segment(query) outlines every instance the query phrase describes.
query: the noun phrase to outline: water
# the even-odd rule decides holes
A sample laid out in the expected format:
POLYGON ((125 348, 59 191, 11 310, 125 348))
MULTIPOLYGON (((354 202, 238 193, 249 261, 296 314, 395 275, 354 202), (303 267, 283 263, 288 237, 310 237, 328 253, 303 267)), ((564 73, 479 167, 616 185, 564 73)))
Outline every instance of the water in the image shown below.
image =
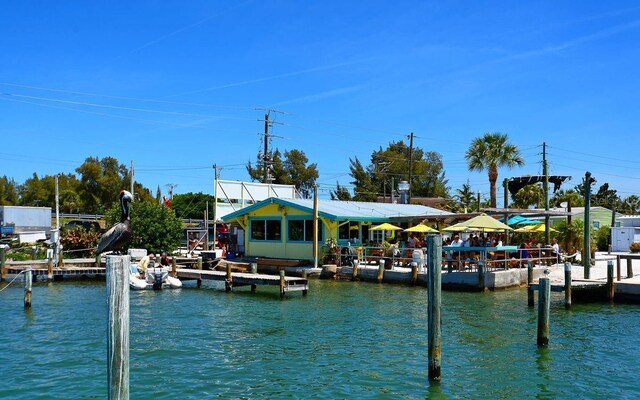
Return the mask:
MULTIPOLYGON (((308 297, 292 292, 283 302, 278 299, 277 288, 258 287, 258 294, 241 289, 229 294, 213 288, 131 292, 130 353, 131 399, 286 398, 422 399, 427 398, 639 398, 640 344, 638 306, 597 304, 575 305, 572 311, 564 311, 562 297, 552 295, 550 348, 539 350, 536 345, 536 310, 527 308, 525 289, 484 293, 443 293, 442 384, 427 383, 427 326, 426 293, 424 288, 344 282, 312 281, 308 297)), ((104 283, 94 282, 34 284, 32 311, 22 310, 22 288, 15 284, 0 293, 0 399, 106 399, 106 289, 104 283)))

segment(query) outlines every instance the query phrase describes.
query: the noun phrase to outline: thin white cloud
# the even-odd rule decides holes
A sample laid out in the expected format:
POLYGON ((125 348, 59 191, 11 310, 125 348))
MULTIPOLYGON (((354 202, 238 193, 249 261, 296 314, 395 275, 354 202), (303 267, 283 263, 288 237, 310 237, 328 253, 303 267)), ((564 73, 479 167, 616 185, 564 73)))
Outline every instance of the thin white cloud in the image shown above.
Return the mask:
POLYGON ((358 60, 327 65, 296 71, 279 74, 267 77, 253 79, 231 83, 181 93, 163 96, 158 99, 160 99, 200 93, 222 89, 241 86, 274 80, 294 76, 310 73, 340 68, 369 61, 371 59, 364 59, 362 60, 358 60))
POLYGON ((272 105, 273 106, 279 106, 296 103, 308 103, 322 100, 333 97, 355 92, 361 90, 368 85, 357 85, 326 91, 314 94, 296 98, 279 102, 272 105))

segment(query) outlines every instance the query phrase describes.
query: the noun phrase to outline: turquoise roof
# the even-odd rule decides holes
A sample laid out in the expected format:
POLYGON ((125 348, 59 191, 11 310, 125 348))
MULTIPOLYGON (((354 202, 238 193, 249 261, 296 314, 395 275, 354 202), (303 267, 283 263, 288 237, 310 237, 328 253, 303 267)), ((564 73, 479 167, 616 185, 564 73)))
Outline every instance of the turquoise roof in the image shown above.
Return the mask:
MULTIPOLYGON (((392 218, 396 219, 404 217, 408 218, 424 217, 442 215, 454 215, 453 213, 426 206, 410 204, 398 204, 367 202, 344 201, 332 200, 318 200, 319 216, 335 220, 367 221, 376 222, 385 222, 392 218)), ((266 205, 274 203, 299 209, 313 213, 313 199, 288 199, 270 198, 221 217, 225 222, 242 215, 249 213, 266 205)))

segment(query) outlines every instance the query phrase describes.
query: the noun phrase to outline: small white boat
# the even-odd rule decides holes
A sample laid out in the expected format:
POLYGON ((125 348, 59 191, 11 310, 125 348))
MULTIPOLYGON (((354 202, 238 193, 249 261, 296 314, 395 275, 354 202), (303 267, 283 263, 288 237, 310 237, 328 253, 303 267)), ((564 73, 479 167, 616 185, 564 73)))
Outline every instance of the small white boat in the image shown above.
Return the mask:
POLYGON ((148 267, 145 272, 145 278, 141 277, 136 264, 132 264, 130 267, 130 288, 136 290, 152 289, 157 290, 165 288, 182 288, 182 282, 177 278, 171 277, 169 274, 171 268, 168 266, 160 266, 148 267))

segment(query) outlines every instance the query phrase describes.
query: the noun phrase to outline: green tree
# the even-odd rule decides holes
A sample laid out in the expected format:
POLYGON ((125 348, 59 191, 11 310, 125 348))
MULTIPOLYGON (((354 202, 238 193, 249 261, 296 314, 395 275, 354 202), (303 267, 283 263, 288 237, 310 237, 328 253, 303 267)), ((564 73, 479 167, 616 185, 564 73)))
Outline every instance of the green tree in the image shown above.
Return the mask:
POLYGON ((331 191, 330 194, 332 200, 337 200, 348 201, 352 199, 352 198, 351 194, 347 188, 347 187, 340 185, 337 181, 336 184, 336 189, 335 191, 331 191))
POLYGON ((46 195, 46 191, 41 180, 36 173, 33 173, 32 177, 27 179, 20 189, 20 205, 27 206, 39 206, 41 207, 49 205, 45 201, 46 195))
MULTIPOLYGON (((296 149, 285 151, 283 160, 280 152, 277 148, 270 156, 269 171, 270 182, 277 184, 281 184, 294 185, 303 198, 310 198, 313 192, 313 188, 319 175, 316 163, 307 165, 309 161, 304 152, 296 149)), ((264 164, 263 160, 258 159, 255 168, 249 161, 247 164, 247 171, 252 181, 263 182, 264 172, 263 168, 264 164)))
POLYGON ((442 158, 438 152, 426 151, 419 147, 414 147, 411 154, 413 159, 410 175, 410 148, 404 141, 390 142, 386 149, 380 149, 372 153, 371 160, 371 165, 367 168, 370 173, 372 181, 378 189, 378 193, 384 192, 383 186, 390 181, 391 177, 395 178, 396 183, 402 180, 411 181, 411 195, 418 197, 444 197, 448 194, 447 181, 444 174, 442 158), (383 168, 378 168, 381 164, 383 168))
POLYGON ((463 184, 461 189, 457 189, 456 192, 457 192, 456 197, 463 210, 465 213, 475 209, 475 203, 477 202, 476 197, 471 188, 470 184, 468 182, 465 184, 463 184))
MULTIPOLYGON (((196 193, 174 194, 172 201, 172 207, 179 218, 203 219, 205 210, 208 202, 210 211, 213 210, 215 200, 214 196, 200 192, 196 193)), ((209 218, 213 218, 212 213, 209 218)))
POLYGON ((490 206, 495 208, 497 203, 496 200, 496 184, 498 177, 498 167, 505 167, 511 168, 517 165, 520 166, 524 165, 524 161, 517 146, 508 142, 508 135, 497 132, 485 133, 483 136, 473 139, 469 147, 465 153, 469 171, 480 171, 487 170, 490 186, 490 206))
POLYGON ((81 166, 75 170, 80 176, 79 194, 83 204, 83 211, 91 213, 101 213, 111 202, 113 198, 124 188, 129 188, 127 184, 130 180, 129 173, 125 165, 119 163, 114 157, 105 157, 101 159, 92 157, 88 157, 81 166), (128 182, 125 178, 129 177, 128 182))
POLYGON ((540 208, 544 207, 544 191, 542 185, 538 184, 531 184, 523 187, 514 195, 512 196, 513 202, 513 207, 525 209, 531 206, 535 207, 540 208))
POLYGON ((623 214, 632 215, 636 215, 640 213, 640 197, 637 195, 631 195, 621 201, 618 207, 618 211, 623 214))
POLYGON ((566 202, 572 206, 570 207, 584 207, 584 197, 580 194, 574 190, 558 190, 549 201, 551 207, 562 207, 562 203, 566 202))
MULTIPOLYGON (((143 248, 150 252, 157 253, 164 251, 171 252, 177 249, 180 243, 182 235, 182 223, 173 210, 167 208, 155 202, 143 201, 139 201, 132 204, 131 214, 132 238, 130 248, 143 248)), ((120 215, 120 205, 117 201, 107 212, 105 216, 108 226, 111 226, 119 221, 120 215)))
POLYGON ((60 192, 60 196, 59 201, 61 210, 69 213, 78 212, 80 211, 81 204, 81 200, 79 195, 75 191, 71 190, 65 190, 60 192))
POLYGON ((608 183, 604 183, 599 187, 598 191, 591 196, 591 204, 596 206, 600 206, 612 209, 617 206, 620 202, 620 198, 617 194, 617 190, 610 189, 608 183))
POLYGON ((353 159, 350 159, 350 175, 354 180, 350 182, 354 185, 354 195, 353 200, 358 201, 367 201, 374 202, 377 198, 377 191, 372 178, 372 171, 365 168, 357 158, 353 159))
POLYGON ((19 195, 18 186, 13 178, 9 178, 5 175, 6 176, 0 177, 0 205, 18 205, 19 201, 19 195))

